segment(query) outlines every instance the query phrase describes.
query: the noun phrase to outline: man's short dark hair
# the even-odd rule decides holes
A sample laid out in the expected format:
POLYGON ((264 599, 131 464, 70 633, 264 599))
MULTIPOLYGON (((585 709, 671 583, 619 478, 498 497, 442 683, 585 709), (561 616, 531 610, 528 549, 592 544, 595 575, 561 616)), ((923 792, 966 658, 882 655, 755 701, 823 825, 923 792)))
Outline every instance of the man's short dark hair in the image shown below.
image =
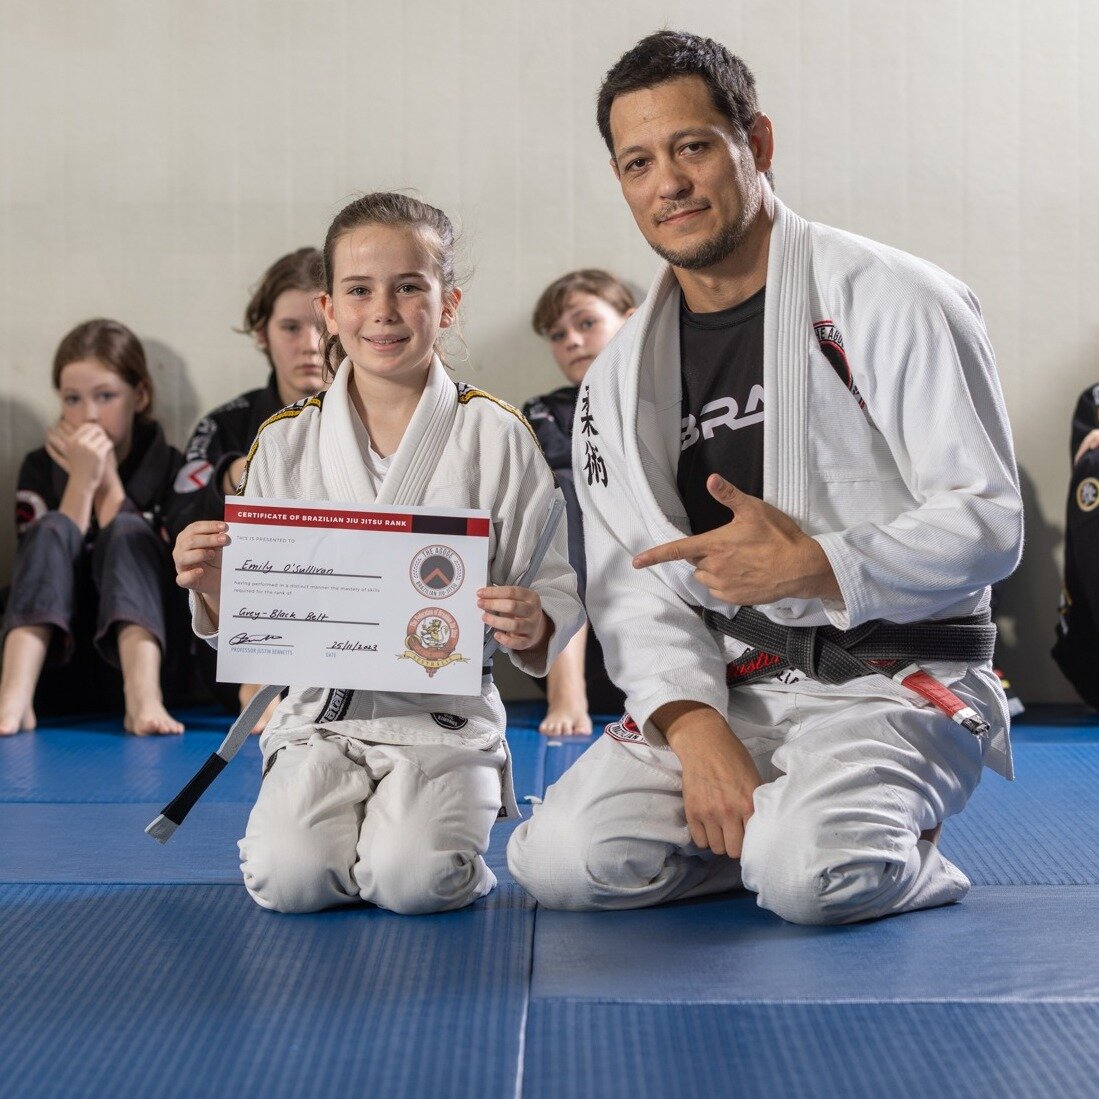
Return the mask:
POLYGON ((619 60, 606 74, 597 99, 597 122, 602 136, 613 158, 614 152, 610 123, 611 105, 617 96, 658 85, 683 76, 698 76, 706 83, 716 110, 731 123, 738 136, 746 142, 759 108, 754 77, 743 61, 718 42, 688 33, 664 30, 650 35, 640 41, 619 60))

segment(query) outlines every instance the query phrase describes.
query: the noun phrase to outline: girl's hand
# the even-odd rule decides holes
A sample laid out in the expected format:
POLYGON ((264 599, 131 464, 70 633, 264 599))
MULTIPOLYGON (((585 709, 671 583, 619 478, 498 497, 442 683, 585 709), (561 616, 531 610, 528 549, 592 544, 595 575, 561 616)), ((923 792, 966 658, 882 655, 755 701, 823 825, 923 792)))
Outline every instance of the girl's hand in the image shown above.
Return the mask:
POLYGON ((173 559, 176 569, 176 581, 179 586, 203 596, 216 607, 219 600, 221 576, 222 548, 229 543, 227 523, 216 521, 198 521, 187 526, 178 536, 173 551, 173 559))
POLYGON ((45 447, 51 459, 66 473, 70 473, 70 469, 68 457, 68 442, 76 428, 61 419, 46 431, 45 447))
POLYGON ((67 455, 70 477, 92 489, 98 488, 109 463, 114 462, 114 447, 110 438, 99 425, 86 423, 76 428, 67 441, 67 455))
POLYGON ((501 646, 516 651, 523 651, 537 648, 547 640, 552 630, 552 623, 542 610, 540 598, 532 589, 515 586, 491 586, 477 590, 478 606, 483 612, 483 621, 494 630, 494 636, 501 646))

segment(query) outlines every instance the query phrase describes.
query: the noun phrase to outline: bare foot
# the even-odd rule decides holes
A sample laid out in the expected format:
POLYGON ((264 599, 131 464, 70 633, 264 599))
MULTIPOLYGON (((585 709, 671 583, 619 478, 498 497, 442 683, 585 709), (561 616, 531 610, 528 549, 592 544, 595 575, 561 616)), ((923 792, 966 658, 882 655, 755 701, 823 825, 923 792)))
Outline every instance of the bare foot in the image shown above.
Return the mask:
POLYGON ((0 736, 13 735, 21 731, 33 731, 36 727, 36 716, 31 706, 21 707, 16 699, 10 706, 0 701, 0 736))
POLYGON ((594 728, 586 707, 571 707, 551 705, 546 716, 539 726, 539 732, 548 736, 586 736, 591 734, 594 728))
POLYGON ((150 701, 128 707, 124 720, 124 727, 127 732, 137 736, 162 735, 178 735, 184 732, 184 725, 172 717, 160 701, 150 701))
POLYGON ((36 716, 33 709, 35 687, 46 656, 51 627, 42 626, 24 626, 11 629, 3 642, 2 673, 0 680, 0 735, 13 735, 22 730, 36 729, 36 716))

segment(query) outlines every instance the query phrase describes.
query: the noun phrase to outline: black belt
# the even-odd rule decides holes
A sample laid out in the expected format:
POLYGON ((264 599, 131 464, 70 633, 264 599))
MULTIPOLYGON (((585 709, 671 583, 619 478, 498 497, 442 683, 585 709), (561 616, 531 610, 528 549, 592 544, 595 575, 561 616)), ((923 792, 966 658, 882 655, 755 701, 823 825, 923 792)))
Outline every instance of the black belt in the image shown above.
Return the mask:
POLYGON ((792 669, 825 684, 842 684, 870 674, 883 675, 899 682, 936 705, 960 724, 979 735, 989 731, 988 723, 952 692, 918 666, 921 661, 981 663, 992 658, 997 632, 987 613, 943 620, 898 624, 875 620, 846 631, 831 627, 788 627, 777 624, 752 607, 742 607, 733 618, 708 609, 703 612, 704 621, 712 628, 750 646, 749 650, 728 665, 725 678, 729 687, 745 685, 792 669))

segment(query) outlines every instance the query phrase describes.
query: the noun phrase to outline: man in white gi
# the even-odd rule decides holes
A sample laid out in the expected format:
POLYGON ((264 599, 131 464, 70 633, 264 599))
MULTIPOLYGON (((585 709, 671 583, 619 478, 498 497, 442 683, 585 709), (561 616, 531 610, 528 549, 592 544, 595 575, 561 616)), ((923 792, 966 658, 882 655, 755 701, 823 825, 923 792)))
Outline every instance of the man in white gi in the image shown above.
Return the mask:
POLYGON ((850 922, 959 900, 970 883, 936 848, 939 825, 964 807, 986 764, 1011 777, 1006 706, 992 666, 987 585, 1013 570, 1021 551, 1021 504, 1007 418, 978 304, 967 287, 931 264, 867 240, 801 219, 776 200, 769 181, 774 139, 747 67, 717 42, 665 31, 644 39, 609 71, 599 95, 598 118, 624 196, 646 241, 667 261, 644 303, 598 360, 581 386, 573 460, 588 540, 589 611, 629 710, 553 787, 508 845, 511 870, 543 905, 577 909, 637 907, 744 885, 768 909, 798 924, 850 922))

